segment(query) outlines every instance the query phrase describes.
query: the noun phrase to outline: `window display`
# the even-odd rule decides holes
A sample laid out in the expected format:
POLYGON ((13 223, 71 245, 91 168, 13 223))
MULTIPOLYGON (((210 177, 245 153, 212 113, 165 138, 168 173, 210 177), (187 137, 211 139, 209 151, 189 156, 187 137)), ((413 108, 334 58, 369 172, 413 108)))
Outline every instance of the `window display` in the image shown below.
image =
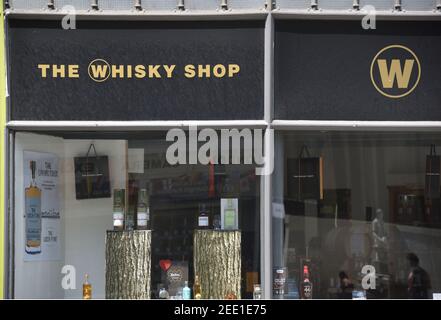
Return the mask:
POLYGON ((273 297, 296 299, 295 290, 301 299, 351 299, 432 298, 432 294, 441 291, 441 249, 439 245, 441 238, 441 208, 438 204, 441 193, 438 176, 439 160, 434 152, 435 146, 441 145, 441 135, 435 133, 389 132, 295 132, 277 134, 275 148, 276 153, 273 192, 273 264, 277 266, 275 284, 280 284, 280 288, 276 286, 273 297), (306 146, 316 159, 322 159, 323 199, 317 191, 310 197, 299 196, 298 187, 298 160, 292 165, 293 159, 299 159, 306 146), (297 181, 297 189, 292 187, 293 181, 297 181), (286 281, 282 281, 282 274, 286 274, 286 281))
POLYGON ((169 144, 165 138, 165 132, 133 133, 59 133, 55 135, 17 132, 15 154, 17 196, 15 200, 16 238, 17 253, 15 257, 15 298, 101 298, 168 299, 253 298, 253 285, 260 283, 260 182, 253 165, 218 165, 216 160, 206 165, 172 165, 167 162, 166 155, 169 144), (59 234, 60 256, 26 263, 24 259, 25 247, 38 249, 48 233, 43 203, 48 203, 42 195, 53 186, 47 183, 48 179, 37 180, 36 175, 40 175, 49 154, 58 159, 60 222, 59 234), (60 270, 66 265, 73 267, 76 275, 87 275, 85 279, 73 279, 76 288, 63 288, 59 281, 60 270), (111 190, 110 197, 94 196, 98 177, 105 177, 105 186, 111 190), (25 156, 31 151, 40 153, 43 160, 30 161, 25 156), (82 176, 82 190, 90 196, 78 197, 78 173, 82 176), (28 169, 29 173, 25 191, 19 192, 18 186, 23 185, 28 169), (93 147, 98 151, 98 155, 83 152, 93 147), (106 158, 106 165, 91 158, 106 158), (225 274, 224 281, 218 281, 221 269, 225 274), (82 159, 81 171, 77 159, 82 159), (89 279, 93 279, 93 295, 91 283, 89 279))

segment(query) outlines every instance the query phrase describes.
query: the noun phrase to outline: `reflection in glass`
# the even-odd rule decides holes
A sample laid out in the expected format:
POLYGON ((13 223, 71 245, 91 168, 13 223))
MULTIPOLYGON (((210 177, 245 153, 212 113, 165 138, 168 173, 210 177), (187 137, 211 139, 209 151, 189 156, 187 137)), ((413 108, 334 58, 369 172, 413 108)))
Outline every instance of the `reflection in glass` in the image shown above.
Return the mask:
POLYGON ((278 134, 275 138, 275 166, 273 192, 273 266, 287 268, 286 284, 294 283, 298 285, 285 286, 284 299, 295 299, 302 295, 301 284, 304 278, 304 269, 307 265, 309 280, 313 283, 312 298, 358 299, 363 298, 432 298, 432 292, 441 292, 441 223, 440 188, 432 185, 429 199, 425 185, 427 168, 426 159, 433 145, 441 145, 441 135, 432 133, 368 132, 296 132, 278 134), (375 269, 372 286, 363 286, 363 280, 368 274, 361 272, 366 265, 375 269), (317 163, 317 159, 323 159, 323 171, 307 164, 317 163), (314 195, 320 194, 317 182, 323 180, 323 198, 314 195), (305 147, 310 151, 298 161, 305 147))

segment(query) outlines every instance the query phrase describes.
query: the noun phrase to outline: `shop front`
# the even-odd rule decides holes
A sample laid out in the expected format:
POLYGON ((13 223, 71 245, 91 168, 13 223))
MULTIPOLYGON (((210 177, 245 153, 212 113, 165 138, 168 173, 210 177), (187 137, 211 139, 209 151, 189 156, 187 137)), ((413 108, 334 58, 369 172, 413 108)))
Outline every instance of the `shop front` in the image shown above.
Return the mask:
POLYGON ((439 130, 441 94, 439 81, 440 23, 435 21, 377 21, 377 30, 364 30, 359 21, 283 20, 275 22, 275 103, 273 124, 278 131, 275 140, 275 169, 273 177, 273 262, 287 282, 284 297, 309 297, 321 299, 348 299, 357 298, 380 299, 433 298, 441 290, 440 276, 441 254, 439 245, 441 223, 438 150, 441 136, 439 130))
POLYGON ((441 292, 441 204, 439 152, 441 140, 440 22, 407 19, 378 21, 376 30, 364 30, 358 19, 313 19, 298 15, 285 15, 266 12, 244 18, 183 21, 111 21, 107 19, 79 19, 75 30, 62 30, 59 19, 8 17, 7 28, 9 108, 10 196, 7 295, 12 298, 95 298, 188 299, 238 299, 267 298, 281 299, 432 298, 441 292))
POLYGON ((13 188, 14 206, 11 251, 10 294, 15 298, 83 298, 82 283, 92 284, 92 293, 86 290, 85 296, 95 298, 162 298, 177 299, 188 298, 189 289, 193 298, 252 298, 255 285, 260 284, 260 249, 261 183, 253 162, 234 161, 246 146, 232 147, 233 139, 223 142, 224 133, 240 129, 263 129, 264 23, 262 19, 245 21, 152 22, 140 21, 78 21, 76 30, 61 30, 58 20, 26 20, 12 19, 8 21, 10 66, 11 122, 14 158, 13 188), (209 152, 200 149, 206 139, 217 146, 209 152))

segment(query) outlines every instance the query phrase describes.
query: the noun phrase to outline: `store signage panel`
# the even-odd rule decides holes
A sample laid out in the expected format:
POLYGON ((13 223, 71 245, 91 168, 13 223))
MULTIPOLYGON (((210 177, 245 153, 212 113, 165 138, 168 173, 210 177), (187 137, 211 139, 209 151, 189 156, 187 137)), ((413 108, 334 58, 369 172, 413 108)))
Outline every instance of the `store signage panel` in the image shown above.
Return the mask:
POLYGON ((275 118, 291 120, 345 120, 406 121, 441 121, 441 37, 441 21, 377 21, 375 29, 364 30, 360 21, 330 21, 297 20, 276 22, 275 51, 275 118))
POLYGON ((207 120, 263 119, 263 105, 264 21, 231 22, 140 22, 77 21, 77 29, 63 30, 60 21, 35 21, 9 20, 9 39, 11 118, 15 120, 207 120))

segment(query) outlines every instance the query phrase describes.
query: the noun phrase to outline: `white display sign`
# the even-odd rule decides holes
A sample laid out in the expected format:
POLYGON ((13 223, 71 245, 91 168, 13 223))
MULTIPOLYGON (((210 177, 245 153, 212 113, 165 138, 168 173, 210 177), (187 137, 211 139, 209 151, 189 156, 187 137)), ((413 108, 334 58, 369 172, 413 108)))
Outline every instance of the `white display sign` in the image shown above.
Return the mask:
POLYGON ((58 158, 55 154, 29 151, 24 151, 23 157, 24 195, 24 244, 23 252, 24 256, 24 261, 34 261, 59 260, 61 251, 60 240, 60 220, 59 197, 59 167, 58 158))
POLYGON ((128 151, 128 172, 131 173, 144 173, 144 149, 142 148, 129 148, 128 151))

